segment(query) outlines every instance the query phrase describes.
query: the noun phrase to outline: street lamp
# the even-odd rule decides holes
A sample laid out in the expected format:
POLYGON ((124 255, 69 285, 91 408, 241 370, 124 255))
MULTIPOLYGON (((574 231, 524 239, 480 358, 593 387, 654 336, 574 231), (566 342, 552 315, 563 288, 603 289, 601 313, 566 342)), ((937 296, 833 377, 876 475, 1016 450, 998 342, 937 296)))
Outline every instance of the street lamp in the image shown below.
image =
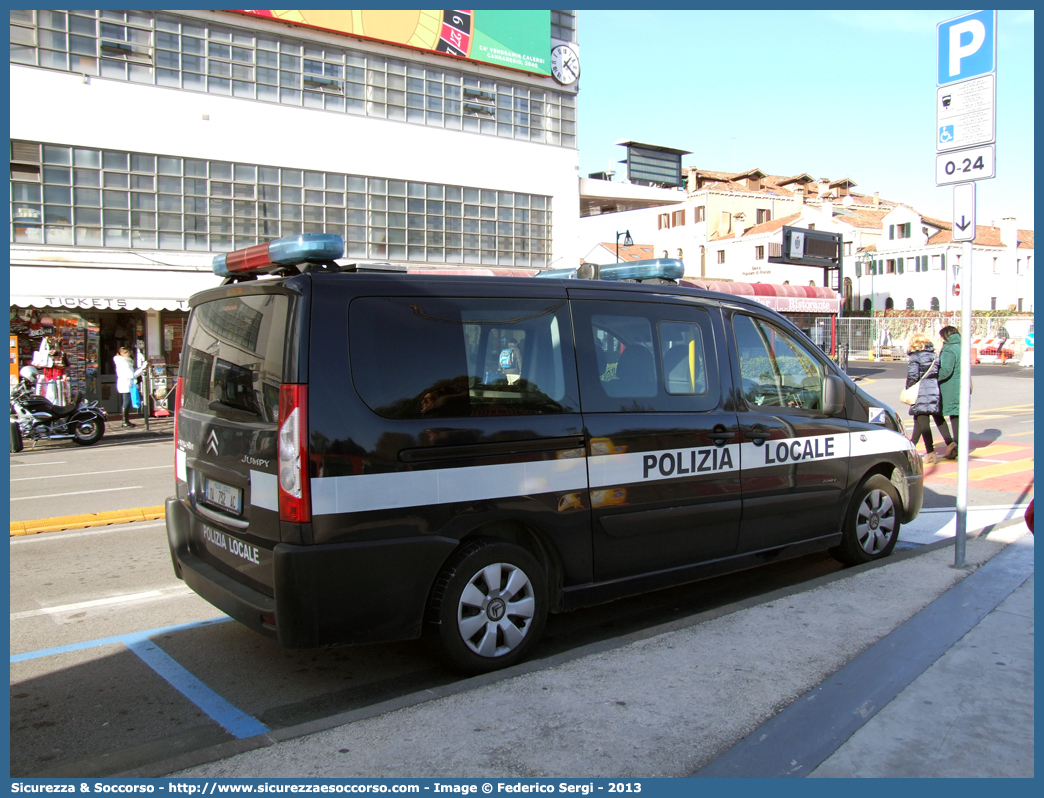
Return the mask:
POLYGON ((620 237, 624 235, 624 246, 632 246, 633 242, 632 238, 628 230, 623 232, 616 232, 616 262, 620 263, 619 255, 620 237))
POLYGON ((871 277, 871 316, 873 319, 874 311, 874 291, 873 286, 874 278, 874 274, 871 270, 873 259, 872 253, 867 250, 863 250, 857 257, 857 262, 860 266, 863 273, 869 273, 871 277))
POLYGON ((873 359, 875 351, 875 344, 877 336, 874 327, 874 274, 871 269, 873 262, 873 254, 868 250, 864 250, 859 252, 856 259, 857 263, 857 267, 860 271, 860 287, 862 274, 869 273, 871 278, 871 295, 870 299, 871 307, 871 320, 870 331, 873 337, 870 343, 870 347, 871 359, 873 359))

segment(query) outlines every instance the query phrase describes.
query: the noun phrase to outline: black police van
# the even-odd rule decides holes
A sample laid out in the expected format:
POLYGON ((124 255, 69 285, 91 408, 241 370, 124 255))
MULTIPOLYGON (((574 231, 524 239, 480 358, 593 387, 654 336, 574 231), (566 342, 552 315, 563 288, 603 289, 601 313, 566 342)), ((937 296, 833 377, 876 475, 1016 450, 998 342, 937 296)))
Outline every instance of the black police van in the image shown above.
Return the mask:
POLYGON ((658 261, 602 269, 601 279, 542 279, 395 273, 391 267, 337 267, 344 246, 339 236, 301 235, 218 256, 214 267, 226 284, 193 296, 176 391, 176 495, 166 503, 166 523, 175 572, 197 593, 243 624, 292 648, 428 637, 449 663, 469 673, 515 664, 533 648, 549 612, 562 611, 826 549, 848 565, 886 557, 923 502, 922 464, 897 415, 864 392, 786 319, 750 300, 671 284, 682 274, 680 261, 658 261))

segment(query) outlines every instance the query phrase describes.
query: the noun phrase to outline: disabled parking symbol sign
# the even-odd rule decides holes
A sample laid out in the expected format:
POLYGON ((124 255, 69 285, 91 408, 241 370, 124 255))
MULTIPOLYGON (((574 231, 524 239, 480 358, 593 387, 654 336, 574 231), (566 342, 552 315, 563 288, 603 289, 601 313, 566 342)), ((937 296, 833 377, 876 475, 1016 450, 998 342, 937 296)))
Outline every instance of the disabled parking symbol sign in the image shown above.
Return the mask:
POLYGON ((954 140, 954 125, 946 125, 939 128, 939 143, 947 143, 954 140))

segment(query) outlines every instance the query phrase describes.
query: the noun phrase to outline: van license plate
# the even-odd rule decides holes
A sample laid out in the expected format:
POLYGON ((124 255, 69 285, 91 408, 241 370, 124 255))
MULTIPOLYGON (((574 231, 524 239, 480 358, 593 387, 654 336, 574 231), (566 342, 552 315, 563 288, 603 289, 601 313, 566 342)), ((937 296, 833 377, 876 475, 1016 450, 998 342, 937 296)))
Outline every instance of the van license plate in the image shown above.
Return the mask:
POLYGON ((238 515, 241 511, 242 501, 242 489, 230 486, 212 479, 206 478, 204 482, 206 498, 208 502, 238 515))

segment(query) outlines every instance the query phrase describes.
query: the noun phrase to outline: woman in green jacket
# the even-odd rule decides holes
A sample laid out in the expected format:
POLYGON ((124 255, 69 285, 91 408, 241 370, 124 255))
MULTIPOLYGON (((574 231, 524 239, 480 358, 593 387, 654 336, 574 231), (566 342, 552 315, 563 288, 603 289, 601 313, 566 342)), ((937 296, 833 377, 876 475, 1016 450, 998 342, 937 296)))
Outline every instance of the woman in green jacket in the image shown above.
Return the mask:
POLYGON ((949 416, 952 432, 952 443, 948 444, 944 459, 957 459, 957 450, 959 415, 959 404, 961 377, 961 338, 958 328, 951 326, 941 328, 939 333, 944 342, 940 352, 939 360, 938 379, 941 396, 941 411, 944 416, 949 416))

